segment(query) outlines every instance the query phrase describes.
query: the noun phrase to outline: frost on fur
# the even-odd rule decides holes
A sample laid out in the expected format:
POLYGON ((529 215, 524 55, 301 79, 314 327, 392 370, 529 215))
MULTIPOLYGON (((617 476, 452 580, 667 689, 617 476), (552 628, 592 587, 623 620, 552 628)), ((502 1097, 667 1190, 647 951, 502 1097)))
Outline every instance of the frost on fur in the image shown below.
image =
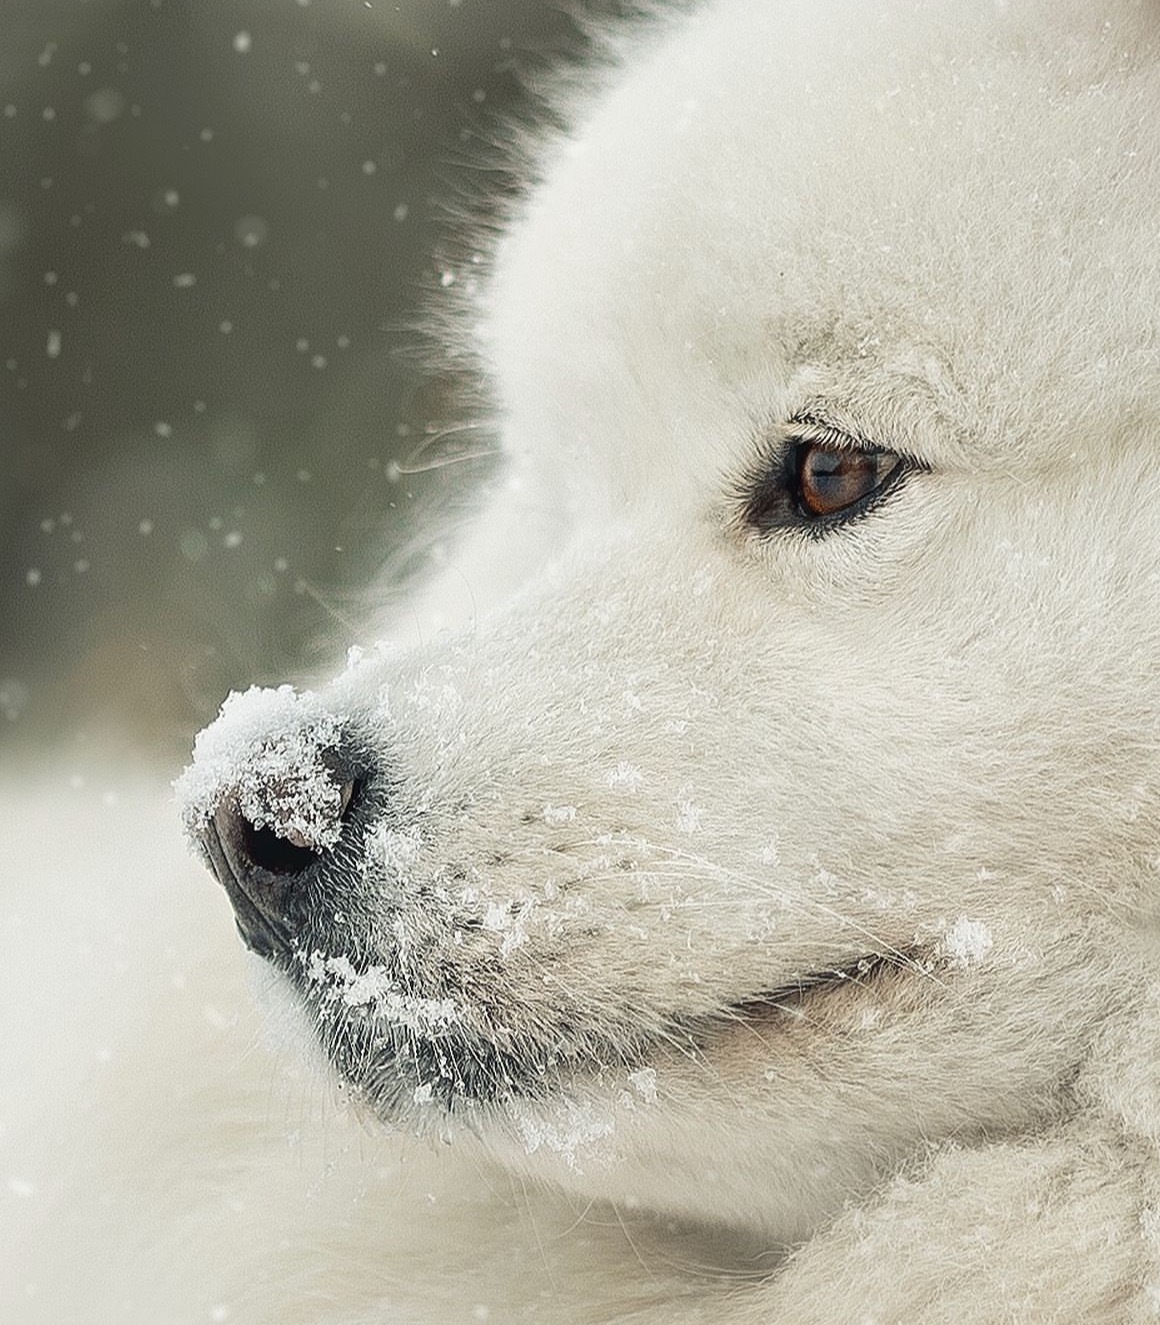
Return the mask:
POLYGON ((324 1017, 329 1006, 339 1000, 348 1007, 366 1009, 381 1022, 419 1032, 429 1032, 450 1026, 460 1018, 460 1010, 454 1000, 421 998, 407 994, 381 964, 358 971, 347 955, 329 956, 316 951, 309 954, 298 954, 308 981, 319 989, 319 1008, 324 1017))
POLYGON ((961 915, 947 930, 940 945, 940 952, 952 966, 964 968, 984 960, 995 945, 990 931, 985 923, 961 915))

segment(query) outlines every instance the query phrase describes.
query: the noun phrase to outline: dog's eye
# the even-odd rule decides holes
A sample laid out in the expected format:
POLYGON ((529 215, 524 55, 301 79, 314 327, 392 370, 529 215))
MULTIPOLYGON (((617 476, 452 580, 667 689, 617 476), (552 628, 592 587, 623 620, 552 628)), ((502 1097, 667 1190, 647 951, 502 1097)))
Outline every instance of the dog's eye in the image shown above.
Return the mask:
POLYGON ((903 463, 900 457, 884 450, 866 450, 809 441, 791 447, 791 459, 794 482, 794 496, 802 516, 810 520, 837 516, 851 511, 879 491, 903 463))
POLYGON ((796 422, 761 472, 747 486, 744 514, 745 523, 761 532, 797 528, 818 534, 867 512, 918 464, 890 450, 857 443, 835 429, 812 422, 796 422))

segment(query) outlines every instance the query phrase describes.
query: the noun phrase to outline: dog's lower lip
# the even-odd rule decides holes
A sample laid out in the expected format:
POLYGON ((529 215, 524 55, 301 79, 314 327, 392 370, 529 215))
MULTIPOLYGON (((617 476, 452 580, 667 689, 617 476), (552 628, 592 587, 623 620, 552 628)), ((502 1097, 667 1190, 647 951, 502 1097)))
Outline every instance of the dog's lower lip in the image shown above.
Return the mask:
MULTIPOLYGON (((772 1016, 794 1017, 808 997, 824 998, 839 987, 866 986, 888 971, 903 968, 915 960, 912 953, 864 954, 827 968, 812 970, 787 982, 722 1005, 719 1011, 692 1015, 675 1013, 668 1018, 668 1031, 660 1039, 639 1041, 629 1052, 609 1040, 602 1053, 590 1044, 584 1057, 572 1056, 559 1045, 549 1052, 540 1044, 521 1068, 522 1055, 501 1051, 496 1042, 455 1045, 451 1036, 414 1037, 403 1046, 380 1044, 385 1055, 369 1078, 358 1072, 346 1079, 369 1090, 394 1118, 399 1104, 412 1096, 413 1090, 431 1088, 424 1098, 449 1112, 521 1101, 543 1101, 561 1089, 573 1075, 583 1077, 600 1072, 612 1062, 634 1071, 653 1065, 658 1053, 678 1047, 681 1052, 698 1057, 712 1052, 713 1043, 732 1027, 772 1016), (473 1064, 477 1070, 449 1076, 447 1063, 473 1064)), ((372 1064, 369 1058, 363 1057, 363 1071, 372 1064)))

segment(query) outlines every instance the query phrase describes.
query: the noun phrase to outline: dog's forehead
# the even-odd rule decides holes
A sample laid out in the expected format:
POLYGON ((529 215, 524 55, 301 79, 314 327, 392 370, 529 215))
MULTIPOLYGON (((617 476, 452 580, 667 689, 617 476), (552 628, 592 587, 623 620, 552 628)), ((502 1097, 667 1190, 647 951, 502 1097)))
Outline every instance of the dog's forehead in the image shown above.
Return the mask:
POLYGON ((952 458, 958 434, 1006 459, 1013 447, 1032 453, 1045 431, 1106 423, 1118 411, 1160 410, 1160 387, 1150 353, 1159 307, 1160 85, 1155 56, 1156 4, 904 4, 891 0, 756 5, 725 0, 717 22, 680 29, 612 90, 561 153, 499 259, 493 314, 485 330, 495 357, 513 448, 569 455, 571 472, 609 474, 622 494, 647 481, 631 469, 633 456, 667 450, 693 493, 726 471, 762 425, 820 395, 935 462, 952 458))

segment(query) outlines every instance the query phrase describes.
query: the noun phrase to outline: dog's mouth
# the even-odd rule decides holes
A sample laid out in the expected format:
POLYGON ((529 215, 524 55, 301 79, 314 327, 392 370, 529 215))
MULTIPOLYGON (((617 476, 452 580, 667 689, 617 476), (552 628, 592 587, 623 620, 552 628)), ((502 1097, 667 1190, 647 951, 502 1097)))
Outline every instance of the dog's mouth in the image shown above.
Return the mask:
POLYGON ((768 1031, 772 1023, 794 1024, 819 1014, 822 1003, 843 991, 865 993, 892 974, 919 967, 915 954, 893 951, 861 955, 723 1005, 715 1011, 654 1017, 642 1030, 639 1008, 612 1026, 564 1016, 550 1034, 523 1033, 500 1024, 487 1007, 468 1007, 454 998, 429 998, 404 992, 377 968, 359 975, 342 958, 298 957, 294 981, 316 1011, 322 1045, 342 1079, 381 1117, 392 1122, 432 1113, 470 1119, 490 1108, 549 1101, 577 1081, 621 1078, 651 1066, 663 1056, 677 1055, 695 1063, 711 1059, 716 1044, 741 1029, 768 1031))
POLYGON ((731 1004, 727 1010, 729 1014, 747 1021, 779 1013, 799 1016, 809 1001, 829 994, 838 989, 865 989, 876 984, 889 973, 921 969, 921 960, 914 952, 898 950, 889 952, 864 955, 839 966, 811 972, 800 979, 731 1004))
MULTIPOLYGON (((336 848, 323 854, 251 828, 228 803, 203 825, 202 848, 231 899, 244 942, 286 974, 316 1022, 319 1041, 341 1078, 381 1116, 390 1120, 442 1114, 470 1115, 472 1111, 558 1097, 571 1083, 624 1077, 675 1054, 693 1062, 708 1061, 722 1040, 742 1027, 762 1032, 841 1008, 840 991, 858 992, 881 983, 888 972, 919 969, 922 955, 899 949, 860 953, 696 1012, 645 1007, 627 998, 619 1009, 615 997, 550 999, 540 988, 532 1001, 521 996, 521 981, 544 980, 543 956, 517 971, 488 948, 479 948, 473 960, 450 944, 438 917, 448 902, 434 883, 412 893, 412 906, 426 913, 421 930, 411 925, 372 938, 358 911, 347 917, 350 878, 361 878, 365 834, 384 812, 382 803, 348 772, 338 807, 347 829, 336 848)), ((471 915, 450 928, 470 932, 471 915)))

